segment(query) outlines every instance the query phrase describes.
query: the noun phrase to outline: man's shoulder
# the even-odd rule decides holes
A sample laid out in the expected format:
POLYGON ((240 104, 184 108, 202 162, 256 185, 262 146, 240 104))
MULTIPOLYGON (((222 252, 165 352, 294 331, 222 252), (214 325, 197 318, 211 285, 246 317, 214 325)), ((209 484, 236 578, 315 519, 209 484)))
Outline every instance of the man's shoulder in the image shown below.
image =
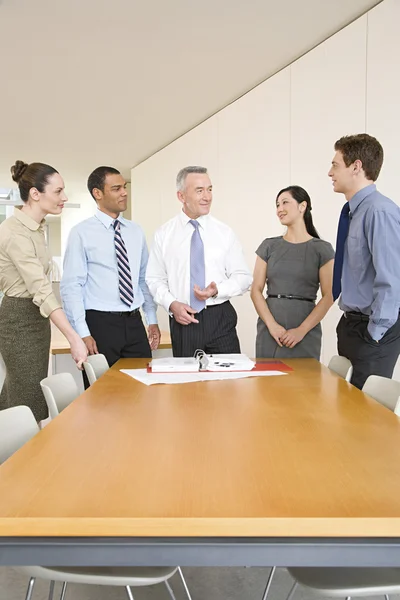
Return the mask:
POLYGON ((173 229, 181 223, 181 218, 180 214, 176 215, 164 223, 159 227, 158 227, 156 231, 156 235, 162 235, 173 229))
POLYGON ((130 220, 127 219, 123 217, 121 219, 122 224, 129 230, 134 232, 143 234, 143 230, 141 226, 137 222, 130 220))
POLYGON ((219 228, 223 233, 228 234, 234 234, 233 230, 229 225, 213 216, 214 215, 208 215, 207 217, 208 223, 212 226, 219 228))
POLYGON ((390 198, 386 196, 377 190, 371 199, 366 208, 370 216, 376 213, 383 212, 394 215, 400 219, 400 206, 390 198))
POLYGON ((70 231, 72 233, 82 233, 91 229, 96 226, 99 221, 94 215, 90 217, 81 221, 73 226, 70 231))

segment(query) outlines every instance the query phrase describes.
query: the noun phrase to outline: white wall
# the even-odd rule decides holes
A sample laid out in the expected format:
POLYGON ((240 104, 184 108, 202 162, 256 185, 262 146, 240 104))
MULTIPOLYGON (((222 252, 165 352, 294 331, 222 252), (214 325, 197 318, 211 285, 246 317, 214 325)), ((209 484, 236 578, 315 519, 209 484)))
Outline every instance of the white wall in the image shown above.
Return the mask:
MULTIPOLYGON (((327 174, 333 154, 333 143, 343 135, 366 131, 377 137, 384 146, 386 158, 379 184, 381 191, 400 203, 396 186, 398 177, 400 126, 398 115, 398 99, 400 95, 400 41, 397 30, 400 19, 400 1, 386 0, 370 12, 258 87, 149 159, 132 170, 133 218, 144 227, 150 244, 156 228, 180 209, 173 186, 177 170, 189 164, 200 164, 209 168, 214 188, 213 214, 233 227, 242 242, 249 265, 253 269, 256 248, 264 238, 282 233, 274 208, 276 192, 290 184, 303 185, 311 194, 315 225, 323 238, 335 245, 337 220, 345 198, 333 193, 327 174)), ((239 313, 239 334, 244 352, 254 356, 256 314, 248 295, 233 302, 239 313)), ((336 350, 335 327, 341 313, 336 305, 325 318, 322 359, 325 363, 336 350)), ((166 323, 165 314, 159 309, 162 324, 166 323)))
POLYGON ((94 214, 97 205, 85 187, 85 182, 72 186, 67 183, 66 191, 68 198, 68 204, 79 204, 80 208, 64 208, 61 218, 61 248, 62 256, 64 255, 69 233, 73 226, 94 214))

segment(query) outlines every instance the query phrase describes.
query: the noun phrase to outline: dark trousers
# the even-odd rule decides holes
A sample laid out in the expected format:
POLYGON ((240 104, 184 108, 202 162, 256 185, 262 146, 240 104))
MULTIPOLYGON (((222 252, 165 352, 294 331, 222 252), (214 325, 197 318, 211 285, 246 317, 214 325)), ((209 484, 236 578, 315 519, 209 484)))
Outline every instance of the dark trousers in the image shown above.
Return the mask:
POLYGON ((358 313, 348 313, 340 319, 337 327, 338 353, 350 360, 353 366, 353 374, 351 383, 361 390, 367 378, 371 375, 377 375, 391 378, 400 352, 400 317, 378 343, 372 339, 367 330, 369 320, 368 316, 358 313))
MULTIPOLYGON (((139 311, 132 313, 112 313, 94 310, 86 310, 86 320, 91 335, 96 342, 99 353, 104 354, 110 366, 111 366, 121 358, 151 358, 152 355, 145 328, 139 311)), ((85 389, 89 386, 85 373, 84 378, 85 389)))
POLYGON ((174 318, 170 318, 170 327, 173 355, 175 357, 186 357, 193 356, 197 349, 201 349, 210 354, 217 354, 240 353, 240 346, 238 337, 236 332, 237 316, 236 311, 229 301, 221 304, 208 307, 203 310, 194 316, 200 323, 191 323, 188 325, 182 325, 176 322, 174 318))

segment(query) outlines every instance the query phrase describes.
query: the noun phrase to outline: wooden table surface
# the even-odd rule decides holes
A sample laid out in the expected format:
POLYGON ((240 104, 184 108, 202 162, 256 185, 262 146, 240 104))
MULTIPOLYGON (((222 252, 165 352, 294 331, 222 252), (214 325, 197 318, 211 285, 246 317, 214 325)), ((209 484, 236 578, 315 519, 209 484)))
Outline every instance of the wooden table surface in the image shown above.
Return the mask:
POLYGON ((119 372, 119 368, 144 367, 145 361, 128 359, 120 361, 49 425, 0 467, 0 536, 295 536, 299 537, 338 536, 400 536, 400 419, 313 359, 286 360, 295 371, 283 376, 148 387, 119 372))
MULTIPOLYGON (((65 337, 58 328, 51 324, 51 344, 50 351, 52 355, 61 354, 70 354, 70 345, 65 337)), ((158 349, 161 350, 165 349, 169 349, 173 346, 171 344, 170 333, 167 331, 161 331, 161 341, 158 349)))

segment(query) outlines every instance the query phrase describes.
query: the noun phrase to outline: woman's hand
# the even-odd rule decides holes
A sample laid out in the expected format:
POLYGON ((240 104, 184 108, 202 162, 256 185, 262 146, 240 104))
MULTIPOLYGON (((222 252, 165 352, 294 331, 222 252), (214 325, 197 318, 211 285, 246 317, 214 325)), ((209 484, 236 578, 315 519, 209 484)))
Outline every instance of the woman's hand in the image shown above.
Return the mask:
POLYGON ((70 342, 71 354, 73 359, 77 365, 78 369, 83 370, 83 362, 87 361, 88 351, 86 345, 82 339, 78 335, 70 342))
POLYGON ((293 348, 305 337, 305 333, 299 326, 298 328, 289 329, 285 333, 281 338, 282 344, 289 348, 293 348))
POLYGON ((284 327, 280 325, 275 321, 274 321, 269 325, 267 325, 270 334, 274 339, 279 346, 282 347, 282 339, 287 333, 284 327))

